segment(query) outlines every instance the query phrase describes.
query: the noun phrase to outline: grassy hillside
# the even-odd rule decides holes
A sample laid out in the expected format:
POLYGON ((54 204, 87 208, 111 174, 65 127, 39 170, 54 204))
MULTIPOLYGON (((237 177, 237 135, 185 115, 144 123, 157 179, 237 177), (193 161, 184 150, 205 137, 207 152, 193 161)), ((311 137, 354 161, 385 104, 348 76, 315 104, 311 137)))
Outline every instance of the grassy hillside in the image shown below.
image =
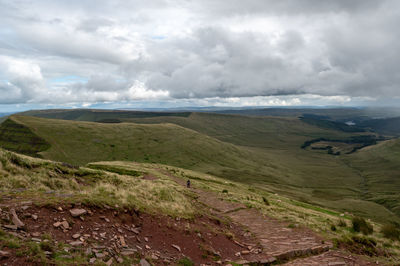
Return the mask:
POLYGON ((12 116, 11 120, 20 125, 27 127, 50 143, 51 148, 41 153, 42 157, 78 165, 83 165, 89 162, 105 160, 131 160, 142 162, 155 162, 199 169, 207 167, 229 168, 233 165, 239 168, 246 168, 248 163, 255 167, 262 162, 254 157, 249 151, 182 127, 171 124, 141 125, 130 123, 109 124, 48 119, 24 116, 12 116))
POLYGON ((395 117, 393 118, 379 119, 375 119, 364 121, 359 125, 365 127, 371 129, 382 134, 390 135, 395 136, 400 136, 400 117, 395 117))
MULTIPOLYGON (((44 139, 51 145, 49 149, 40 153, 44 158, 71 163, 77 165, 83 165, 89 162, 118 160, 160 163, 186 168, 222 177, 231 180, 260 187, 269 191, 287 195, 303 201, 344 211, 352 212, 382 220, 400 221, 387 207, 365 197, 366 191, 364 177, 359 174, 359 170, 348 163, 345 156, 336 157, 322 152, 304 150, 300 148, 304 141, 322 136, 333 138, 344 138, 352 135, 348 133, 323 129, 309 125, 295 118, 265 118, 193 113, 188 117, 157 117, 136 119, 130 118, 131 123, 121 123, 113 124, 59 120, 25 116, 12 116, 11 120, 30 129, 36 135, 44 139), (133 123, 140 120, 141 124, 133 123)), ((377 191, 370 191, 375 196, 377 191)))
POLYGON ((400 139, 395 139, 389 141, 383 142, 377 145, 366 148, 356 153, 352 157, 346 158, 346 162, 353 168, 358 170, 360 175, 364 180, 364 184, 366 193, 365 197, 373 201, 383 205, 390 209, 398 215, 400 215, 400 139))
POLYGON ((0 126, 0 147, 13 151, 33 156, 39 156, 38 152, 44 151, 50 148, 50 144, 48 143, 42 138, 33 133, 30 128, 21 124, 16 123, 13 119, 6 119, 0 126))
POLYGON ((117 204, 122 207, 136 208, 150 213, 165 214, 184 217, 192 217, 196 210, 191 204, 189 195, 182 188, 172 181, 161 177, 157 180, 147 180, 142 177, 149 172, 144 169, 135 171, 135 175, 125 175, 100 171, 82 167, 78 168, 64 164, 20 155, 0 149, 0 186, 3 192, 21 191, 25 198, 42 198, 50 203, 59 201, 77 203, 81 202, 97 206, 108 205, 113 206, 117 204), (67 197, 57 196, 57 194, 69 195, 67 197), (53 192, 58 192, 52 198, 53 192))

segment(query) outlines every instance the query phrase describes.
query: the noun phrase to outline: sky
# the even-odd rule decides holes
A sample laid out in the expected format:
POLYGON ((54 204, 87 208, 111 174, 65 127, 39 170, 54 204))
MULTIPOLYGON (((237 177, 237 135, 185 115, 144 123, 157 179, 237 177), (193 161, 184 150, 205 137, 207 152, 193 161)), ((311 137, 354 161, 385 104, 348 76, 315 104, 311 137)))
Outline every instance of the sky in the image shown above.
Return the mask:
POLYGON ((0 111, 18 111, 30 109, 65 108, 126 108, 207 106, 400 106, 400 29, 400 1, 394 0, 278 0, 112 0, 0 0, 0 111))

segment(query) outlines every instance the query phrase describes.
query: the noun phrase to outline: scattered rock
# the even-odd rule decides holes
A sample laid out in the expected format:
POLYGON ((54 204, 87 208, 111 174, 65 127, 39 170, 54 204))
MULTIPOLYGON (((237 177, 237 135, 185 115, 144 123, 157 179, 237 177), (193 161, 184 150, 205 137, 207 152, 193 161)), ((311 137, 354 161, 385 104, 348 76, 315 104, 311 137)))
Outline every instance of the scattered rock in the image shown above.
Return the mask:
POLYGON ((110 258, 106 263, 107 266, 111 266, 113 262, 113 258, 110 258))
POLYGON ((149 250, 151 249, 151 247, 147 245, 145 245, 145 248, 149 250))
POLYGON ((17 230, 18 228, 18 226, 16 225, 3 225, 4 228, 12 230, 17 230))
POLYGON ((91 258, 89 261, 89 263, 94 264, 96 262, 96 258, 91 258))
POLYGON ((125 261, 120 257, 117 257, 117 261, 120 265, 121 264, 125 261))
POLYGON ((148 260, 142 259, 140 261, 140 266, 151 266, 149 262, 146 261, 148 260))
POLYGON ((10 211, 10 213, 12 216, 12 221, 14 224, 15 225, 19 228, 23 228, 25 225, 18 217, 14 208, 13 207, 10 211))
POLYGON ((242 255, 246 255, 250 254, 250 251, 248 250, 245 250, 241 251, 241 253, 242 255))
POLYGON ((127 245, 123 236, 119 236, 121 245, 123 247, 127 247, 127 245))
POLYGON ((73 239, 78 239, 80 236, 80 234, 78 233, 73 235, 72 236, 73 239))
POLYGON ((57 210, 59 211, 63 211, 62 207, 58 207, 57 210))
POLYGON ((31 238, 32 241, 37 242, 41 242, 41 239, 37 238, 31 238))
POLYGON ((78 217, 87 213, 88 212, 84 209, 75 208, 70 210, 70 215, 71 213, 72 217, 78 217))
POLYGON ((22 206, 21 208, 22 210, 26 210, 30 207, 28 206, 22 206))
POLYGON ((96 252, 98 253, 95 253, 96 258, 101 258, 105 257, 105 254, 100 252, 96 252))
POLYGON ((69 243, 71 244, 69 245, 76 247, 76 246, 80 246, 84 244, 83 243, 82 241, 74 241, 69 243))
POLYGON ((56 222, 52 225, 56 228, 60 227, 62 223, 60 222, 56 222))
POLYGON ((30 234, 34 237, 39 237, 40 235, 40 233, 38 232, 34 232, 30 234))
POLYGON ((129 256, 134 255, 137 251, 137 249, 131 248, 129 249, 124 249, 121 253, 121 255, 125 256, 129 256))
POLYGON ((0 258, 6 258, 10 256, 9 252, 3 251, 0 250, 0 258))
POLYGON ((172 248, 173 247, 179 251, 180 252, 181 252, 181 248, 177 245, 172 244, 172 248))
POLYGON ((31 216, 33 220, 37 220, 38 218, 38 216, 34 214, 32 215, 31 216))
POLYGON ((344 262, 330 262, 329 261, 328 266, 343 266, 347 264, 344 262))
POLYGON ((148 242, 148 238, 146 237, 144 237, 144 239, 147 243, 148 242))
POLYGON ((62 227, 65 229, 69 229, 69 223, 66 221, 62 221, 64 222, 61 222, 62 227))

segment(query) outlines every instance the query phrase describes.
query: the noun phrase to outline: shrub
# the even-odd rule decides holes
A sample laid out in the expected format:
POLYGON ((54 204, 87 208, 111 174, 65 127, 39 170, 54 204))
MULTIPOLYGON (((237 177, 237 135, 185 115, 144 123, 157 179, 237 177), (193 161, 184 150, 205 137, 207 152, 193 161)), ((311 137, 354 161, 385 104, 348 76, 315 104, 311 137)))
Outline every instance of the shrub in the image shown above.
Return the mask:
POLYGON ((354 217, 352 220, 352 227, 355 232, 360 232, 366 235, 373 233, 373 228, 371 224, 367 222, 364 218, 360 217, 354 217))
POLYGON ((227 189, 223 189, 222 192, 223 193, 228 193, 228 190, 227 189))
POLYGON ((187 266, 194 266, 194 264, 189 258, 185 257, 183 258, 178 261, 178 265, 187 266))
POLYGON ((342 219, 340 219, 338 223, 338 226, 341 227, 346 227, 347 225, 346 221, 342 219))
POLYGON ((381 232, 384 236, 386 238, 394 240, 398 240, 400 236, 400 230, 393 224, 386 224, 381 228, 381 232))
POLYGON ((336 226, 332 224, 330 228, 331 228, 331 231, 336 231, 337 230, 336 226))

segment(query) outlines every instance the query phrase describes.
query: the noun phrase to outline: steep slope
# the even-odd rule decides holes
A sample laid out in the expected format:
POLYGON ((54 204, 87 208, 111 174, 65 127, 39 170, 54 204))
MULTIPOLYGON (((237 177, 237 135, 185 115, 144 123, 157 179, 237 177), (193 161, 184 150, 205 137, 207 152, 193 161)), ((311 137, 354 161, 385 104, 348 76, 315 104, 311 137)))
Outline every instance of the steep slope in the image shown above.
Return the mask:
POLYGON ((13 151, 33 156, 39 156, 38 152, 44 151, 50 148, 50 144, 48 143, 42 138, 33 133, 29 128, 23 125, 16 123, 13 119, 8 119, 0 124, 0 147, 13 151))
POLYGON ((155 162, 194 168, 201 168, 205 166, 209 168, 217 167, 228 168, 232 165, 236 167, 246 167, 247 163, 257 166, 257 160, 247 160, 248 157, 254 157, 248 151, 185 128, 172 124, 140 125, 131 123, 108 124, 88 122, 80 122, 23 116, 11 116, 11 120, 18 124, 29 128, 39 136, 43 138, 50 144, 51 148, 41 153, 44 158, 80 165, 95 161, 106 160, 131 160, 145 162, 155 162))

